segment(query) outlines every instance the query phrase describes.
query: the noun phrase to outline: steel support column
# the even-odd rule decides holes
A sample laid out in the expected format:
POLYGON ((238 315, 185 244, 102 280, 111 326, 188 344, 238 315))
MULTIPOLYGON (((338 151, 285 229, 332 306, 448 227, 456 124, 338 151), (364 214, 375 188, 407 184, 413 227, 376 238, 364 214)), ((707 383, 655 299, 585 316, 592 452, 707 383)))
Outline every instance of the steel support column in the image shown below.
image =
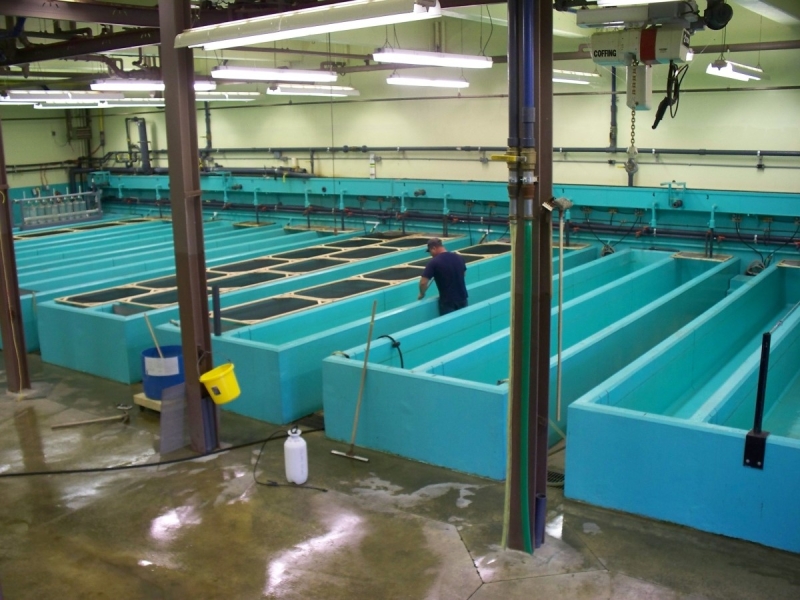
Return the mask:
POLYGON ((507 547, 532 553, 543 541, 546 494, 549 409, 550 322, 552 287, 551 215, 545 204, 552 199, 552 6, 550 0, 508 0, 509 111, 509 136, 506 160, 508 164, 509 215, 512 243, 512 297, 508 437, 508 461, 503 544, 507 547))
POLYGON ((2 133, 2 122, 0 122, 0 330, 3 342, 3 354, 7 379, 7 389, 12 392, 18 392, 31 387, 28 368, 20 299, 12 229, 13 221, 11 203, 8 197, 8 185, 2 133))
POLYGON ((181 332, 186 380, 186 393, 190 434, 192 448, 198 452, 207 452, 218 447, 219 411, 204 391, 198 377, 212 367, 208 298, 203 236, 203 218, 198 159, 198 141, 195 103, 193 58, 191 49, 174 49, 175 36, 191 26, 189 0, 161 0, 159 7, 161 30, 161 63, 165 89, 167 134, 170 188, 181 332))

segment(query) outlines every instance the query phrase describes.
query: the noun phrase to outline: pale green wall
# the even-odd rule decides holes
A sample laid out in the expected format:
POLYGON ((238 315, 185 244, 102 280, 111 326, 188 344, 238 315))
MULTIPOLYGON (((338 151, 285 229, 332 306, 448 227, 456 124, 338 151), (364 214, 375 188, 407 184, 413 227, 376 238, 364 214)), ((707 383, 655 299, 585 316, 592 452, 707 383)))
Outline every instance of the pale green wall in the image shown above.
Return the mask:
POLYGON ((2 106, 0 110, 0 119, 2 123, 6 163, 8 167, 8 178, 10 187, 45 186, 49 184, 67 182, 67 172, 63 170, 21 174, 12 172, 14 166, 34 163, 57 162, 76 159, 80 156, 82 143, 67 144, 66 121, 63 111, 57 110, 40 111, 26 106, 2 106))

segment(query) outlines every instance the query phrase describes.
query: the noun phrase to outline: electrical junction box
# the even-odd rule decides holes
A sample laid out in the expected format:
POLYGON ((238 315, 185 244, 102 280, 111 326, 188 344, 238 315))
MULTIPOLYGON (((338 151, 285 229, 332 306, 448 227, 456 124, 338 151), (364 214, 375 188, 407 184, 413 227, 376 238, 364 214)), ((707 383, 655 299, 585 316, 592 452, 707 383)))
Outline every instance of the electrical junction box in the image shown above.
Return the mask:
POLYGON ((592 58, 595 63, 607 66, 627 66, 634 62, 647 65, 685 62, 689 59, 690 47, 689 48, 690 32, 684 28, 663 26, 640 29, 627 29, 595 33, 591 38, 590 45, 592 58))

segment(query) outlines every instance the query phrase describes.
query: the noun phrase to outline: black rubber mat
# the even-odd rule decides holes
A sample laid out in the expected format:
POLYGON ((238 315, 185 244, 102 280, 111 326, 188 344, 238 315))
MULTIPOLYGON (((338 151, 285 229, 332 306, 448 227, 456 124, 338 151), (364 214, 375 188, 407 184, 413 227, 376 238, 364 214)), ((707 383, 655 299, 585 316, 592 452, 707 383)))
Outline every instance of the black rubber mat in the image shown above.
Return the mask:
POLYGON ((47 236, 68 233, 73 230, 60 229, 58 230, 52 230, 30 233, 21 233, 16 237, 23 238, 32 238, 43 237, 47 236))
POLYGON ((386 254, 397 251, 395 249, 376 247, 370 247, 368 248, 362 248, 341 252, 331 255, 333 258, 352 259, 363 259, 386 254))
POLYGON ((274 270, 289 273, 304 273, 327 268, 343 264, 346 264, 346 261, 327 258, 321 258, 319 259, 315 259, 290 263, 285 265, 274 267, 274 270))
POLYGON ((315 246, 316 247, 305 248, 282 253, 274 255, 276 258, 291 259, 302 259, 315 257, 333 252, 334 251, 330 248, 315 246))
POLYGON ((487 243, 468 247, 460 250, 459 253, 465 254, 488 255, 496 255, 510 252, 512 246, 505 244, 487 243))
POLYGON ((361 237, 370 239, 379 240, 392 240, 407 237, 408 234, 405 234, 398 231, 393 231, 391 232, 376 232, 362 235, 361 237))
POLYGON ((215 271, 218 271, 228 273, 233 273, 251 271, 286 263, 288 261, 270 258, 258 258, 250 260, 222 265, 213 267, 215 271))
POLYGON ((138 288, 126 287, 118 287, 108 289, 95 291, 68 297, 65 300, 72 302, 88 304, 111 302, 111 301, 118 300, 147 292, 138 288))
MULTIPOLYGON (((148 287, 157 289, 177 287, 177 280, 176 276, 167 276, 165 277, 139 282, 136 284, 144 287, 148 287)), ((224 276, 223 274, 215 273, 207 273, 207 281, 212 281, 224 276)))
POLYGON ((248 286, 283 278, 286 276, 280 273, 266 272, 253 272, 218 280, 213 283, 213 285, 218 285, 222 288, 235 288, 248 286))
POLYGON ((87 230, 103 228, 113 227, 122 225, 118 222, 114 222, 112 223, 99 223, 91 225, 80 226, 78 229, 83 230, 87 230))
POLYGON ((344 240, 327 244, 325 244, 326 247, 337 248, 357 248, 368 245, 377 243, 375 239, 369 239, 355 238, 357 239, 344 240))
POLYGON ((375 279, 390 281, 397 281, 410 279, 421 276, 423 268, 419 266, 397 266, 364 274, 364 277, 375 279))
MULTIPOLYGON (((423 258, 422 259, 407 263, 412 266, 420 266, 424 267, 432 259, 428 258, 423 258)), ((481 260, 482 256, 472 255, 461 255, 464 260, 466 264, 474 261, 481 260)), ((458 252, 460 255, 461 251, 458 252)))
POLYGON ((176 288, 162 292, 158 292, 130 298, 129 301, 140 304, 144 304, 150 306, 158 306, 174 304, 178 302, 178 291, 176 288))
POLYGON ((384 287, 390 284, 374 281, 369 281, 361 279, 348 279, 297 291, 297 294, 314 298, 325 299, 339 299, 384 287))
POLYGON ((380 244, 385 247, 404 248, 409 248, 417 246, 425 246, 427 243, 427 238, 402 238, 390 241, 380 244))
POLYGON ((264 300, 222 310, 222 317, 226 319, 230 319, 242 321, 258 321, 267 319, 301 309, 318 305, 316 301, 307 299, 290 297, 278 297, 264 300))

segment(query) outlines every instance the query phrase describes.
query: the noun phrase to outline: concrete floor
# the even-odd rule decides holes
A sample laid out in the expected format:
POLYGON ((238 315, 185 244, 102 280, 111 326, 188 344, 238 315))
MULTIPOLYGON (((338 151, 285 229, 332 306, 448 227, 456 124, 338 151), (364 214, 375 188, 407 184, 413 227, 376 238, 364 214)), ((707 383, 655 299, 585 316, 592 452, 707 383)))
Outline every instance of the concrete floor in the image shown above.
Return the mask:
MULTIPOLYGON (((269 598, 324 599, 626 599, 800 599, 800 556, 564 500, 559 489, 550 489, 546 544, 532 556, 500 549, 504 485, 366 450, 367 464, 330 455, 331 448, 344 448, 314 432, 309 434, 310 484, 329 491, 255 485, 252 472, 259 445, 169 466, 111 473, 0 478, 0 583, 6 599, 244 599, 269 598)), ((156 461, 157 414, 135 410, 130 425, 117 423, 51 430, 53 424, 116 414, 115 404, 128 403, 136 389, 43 364, 32 355, 34 392, 21 399, 0 390, 0 473, 113 466, 156 461)), ((264 438, 277 427, 222 412, 222 439, 231 445, 264 438)), ((259 480, 283 481, 282 441, 267 444, 258 469, 259 480)))

